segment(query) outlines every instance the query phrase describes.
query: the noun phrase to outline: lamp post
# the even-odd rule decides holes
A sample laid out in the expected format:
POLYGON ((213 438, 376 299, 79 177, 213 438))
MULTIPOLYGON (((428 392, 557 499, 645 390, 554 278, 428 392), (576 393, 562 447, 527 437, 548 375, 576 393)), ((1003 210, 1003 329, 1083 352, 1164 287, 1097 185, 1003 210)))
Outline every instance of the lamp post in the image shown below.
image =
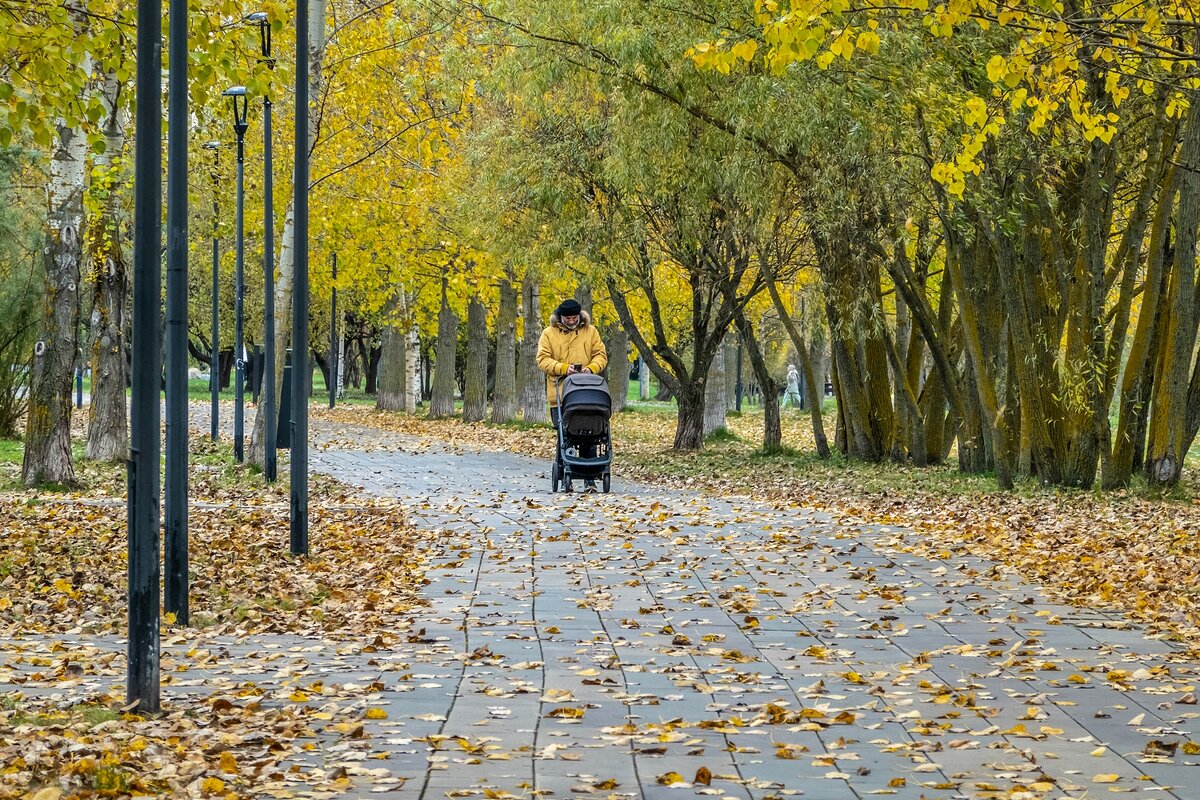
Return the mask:
POLYGON ((244 327, 243 323, 244 287, 244 137, 247 127, 248 94, 244 86, 235 86, 224 91, 222 95, 230 97, 234 120, 234 128, 237 140, 236 252, 234 311, 235 318, 234 355, 235 360, 234 457, 239 463, 244 461, 243 439, 244 435, 244 387, 245 365, 243 354, 244 327))
MULTIPOLYGON (((272 101, 268 95, 263 97, 264 115, 263 119, 264 131, 264 329, 265 355, 263 373, 262 397, 264 425, 264 472, 267 482, 273 482, 277 479, 276 421, 276 387, 275 383, 276 333, 274 286, 273 199, 272 122, 272 101)), ((267 12, 254 12, 247 17, 247 21, 259 27, 262 60, 273 70, 274 61, 271 55, 271 26, 267 12)))
POLYGON ((219 239, 218 235, 219 215, 218 192, 219 153, 220 141, 208 141, 202 147, 213 152, 213 162, 211 176, 213 188, 212 217, 212 272, 210 392, 211 398, 211 440, 217 441, 219 434, 220 353, 219 342, 219 239))
POLYGON ((293 555, 307 555, 309 551, 308 534, 308 448, 307 390, 310 371, 308 362, 309 262, 308 233, 309 212, 308 201, 309 179, 309 20, 310 12, 308 0, 297 0, 296 39, 297 66, 294 126, 294 264, 292 336, 293 361, 291 411, 290 511, 290 550, 293 555))
POLYGON ((187 500, 188 446, 188 355, 187 347, 188 299, 187 271, 188 259, 188 31, 186 0, 171 0, 169 11, 169 71, 167 159, 166 348, 166 410, 164 514, 164 611, 174 615, 178 623, 185 625, 189 622, 188 584, 188 504, 187 500))
POLYGON ((160 517, 159 501, 161 340, 160 336, 162 115, 161 29, 162 5, 158 0, 138 0, 136 39, 136 96, 133 252, 134 267, 133 288, 130 450, 127 477, 128 548, 127 552, 128 608, 127 681, 126 699, 141 715, 158 712, 160 705, 159 653, 160 517))
POLYGON ((337 296, 336 282, 337 278, 337 252, 332 252, 331 257, 331 275, 332 279, 331 286, 330 348, 329 359, 329 409, 335 408, 338 385, 339 354, 338 341, 337 296))

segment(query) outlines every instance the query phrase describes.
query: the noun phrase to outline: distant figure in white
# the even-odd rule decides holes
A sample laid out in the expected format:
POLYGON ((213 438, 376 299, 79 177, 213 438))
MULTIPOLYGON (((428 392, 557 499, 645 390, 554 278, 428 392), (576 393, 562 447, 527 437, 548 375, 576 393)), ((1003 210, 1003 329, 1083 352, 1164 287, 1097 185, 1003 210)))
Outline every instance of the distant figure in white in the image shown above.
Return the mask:
POLYGON ((799 373, 794 365, 789 364, 787 376, 787 384, 785 394, 783 399, 782 408, 787 408, 793 405, 797 408, 800 408, 802 404, 799 388, 799 373))

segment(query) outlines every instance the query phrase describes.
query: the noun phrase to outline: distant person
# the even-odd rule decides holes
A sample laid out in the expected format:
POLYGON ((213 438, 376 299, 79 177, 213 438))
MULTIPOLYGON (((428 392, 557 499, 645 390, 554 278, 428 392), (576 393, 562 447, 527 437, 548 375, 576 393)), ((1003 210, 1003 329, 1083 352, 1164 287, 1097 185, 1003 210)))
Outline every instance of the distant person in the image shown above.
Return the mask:
MULTIPOLYGON (((607 366, 608 358, 605 346, 587 314, 575 299, 566 299, 551 314, 550 323, 541 334, 537 351, 537 366, 547 377, 547 395, 552 422, 557 430, 560 424, 556 386, 557 380, 570 374, 583 373, 598 374, 607 366)), ((585 488, 596 489, 594 480, 586 480, 585 488)), ((556 454, 556 459, 561 459, 561 454, 556 454)))
POLYGON ((796 408, 800 408, 802 404, 799 388, 799 374, 795 365, 789 364, 787 375, 787 384, 782 404, 782 408, 789 408, 793 403, 796 408))

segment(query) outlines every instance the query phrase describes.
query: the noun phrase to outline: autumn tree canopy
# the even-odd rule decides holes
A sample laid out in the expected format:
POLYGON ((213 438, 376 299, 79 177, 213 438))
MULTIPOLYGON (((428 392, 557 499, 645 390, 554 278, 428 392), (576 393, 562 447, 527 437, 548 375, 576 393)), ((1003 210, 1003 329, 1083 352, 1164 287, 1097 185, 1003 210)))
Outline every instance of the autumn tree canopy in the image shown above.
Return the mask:
MULTIPOLYGON (((579 291, 607 336, 626 337, 678 406, 677 448, 701 448, 706 391, 735 340, 767 401, 762 444, 782 447, 773 403, 782 348, 802 364, 808 386, 833 385, 836 403, 829 420, 813 416, 818 439, 851 458, 933 464, 953 459, 965 470, 995 473, 1002 487, 1024 478, 1067 486, 1125 486, 1139 474, 1161 485, 1178 481, 1200 424, 1200 371, 1194 363, 1200 312, 1195 253, 1200 204, 1199 22, 1186 2, 1152 2, 712 0, 685 8, 601 0, 568 3, 525 0, 328 2, 313 53, 312 176, 314 304, 340 290, 346 366, 355 381, 400 368, 408 377, 388 385, 395 398, 430 389, 439 359, 465 392, 465 330, 446 315, 484 325, 490 342, 487 393, 501 374, 503 420, 527 382, 520 349, 559 297, 579 291), (464 345, 435 352, 452 329, 464 345)), ((0 52, 0 146, 67 211, 71 185, 81 183, 80 227, 110 232, 80 257, 85 287, 129 245, 129 134, 131 9, 117 5, 9 3, 0 52), (70 142, 88 165, 79 174, 64 172, 70 142)), ((193 128, 191 330, 195 356, 208 358, 209 242, 214 198, 221 241, 230 240, 231 158, 200 149, 204 141, 231 139, 220 89, 237 82, 275 100, 277 191, 290 194, 292 44, 288 3, 268 3, 277 50, 273 66, 257 59, 256 30, 239 22, 250 9, 223 1, 198 4, 191 14, 193 128)), ((108 317, 118 285, 82 292, 82 343, 89 348, 108 317)), ((252 116, 248 150, 248 199, 261 188, 261 139, 252 116)), ((250 279, 247 338, 261 345, 261 278, 250 279)), ((275 264, 285 314, 292 262, 286 245, 275 264)), ((232 313, 228 245, 223 250, 220 315, 232 313)), ((261 220, 247 214, 248 264, 261 244, 261 220)), ((313 312, 314 343, 326 342, 329 319, 313 312)), ((278 202, 277 230, 288 230, 291 208, 278 202)), ((325 370, 329 344, 313 344, 325 370)))

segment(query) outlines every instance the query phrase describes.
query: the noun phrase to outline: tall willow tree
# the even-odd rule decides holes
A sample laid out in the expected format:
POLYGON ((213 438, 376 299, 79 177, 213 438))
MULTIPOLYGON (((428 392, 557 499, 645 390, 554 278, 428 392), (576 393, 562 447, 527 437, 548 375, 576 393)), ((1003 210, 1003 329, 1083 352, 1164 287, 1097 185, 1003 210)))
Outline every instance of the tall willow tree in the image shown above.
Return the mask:
MULTIPOLYGON (((994 470, 1002 487, 1023 476, 1065 486, 1122 485, 1139 469, 1158 484, 1178 481, 1185 451, 1200 428, 1200 374, 1191 362, 1200 323, 1195 314, 1197 200, 1194 164, 1197 60, 1194 15, 1186 3, 1154 2, 1147 7, 1107 2, 1055 10, 1035 2, 869 5, 816 0, 779 4, 733 0, 708 4, 705 15, 607 2, 580 4, 508 2, 487 4, 496 27, 538 54, 555 80, 584 74, 610 90, 604 96, 617 108, 634 96, 668 107, 785 169, 806 222, 804 250, 820 274, 838 406, 835 444, 852 458, 898 458, 918 465, 939 460, 955 446, 963 469, 994 470), (1115 402, 1120 410, 1115 433, 1108 422, 1115 402)), ((635 158, 623 147, 604 166, 623 178, 635 158)), ((607 132, 615 140, 637 124, 623 123, 607 132)))

